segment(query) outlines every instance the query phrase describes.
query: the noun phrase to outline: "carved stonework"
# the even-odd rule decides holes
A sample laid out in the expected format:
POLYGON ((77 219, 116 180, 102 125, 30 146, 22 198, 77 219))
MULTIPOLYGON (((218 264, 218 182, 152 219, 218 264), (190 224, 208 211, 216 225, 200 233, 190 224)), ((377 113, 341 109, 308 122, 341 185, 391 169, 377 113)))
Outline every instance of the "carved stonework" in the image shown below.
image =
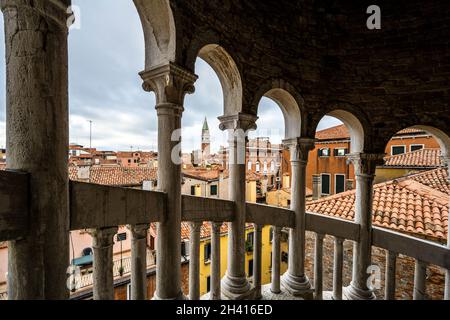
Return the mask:
POLYGON ((25 4, 24 5, 25 1, 10 0, 2 0, 0 3, 0 8, 2 11, 9 10, 22 10, 26 9, 31 11, 27 12, 34 12, 47 20, 52 22, 62 30, 67 31, 69 26, 75 20, 71 17, 73 13, 65 3, 64 1, 58 0, 36 0, 31 3, 33 4, 25 4))
POLYGON ((150 225, 148 224, 140 224, 138 225, 128 225, 127 228, 131 231, 133 238, 138 240, 141 239, 145 239, 147 238, 147 234, 150 227, 150 225))
POLYGON ((295 138, 283 140, 283 145, 290 150, 291 162, 300 162, 306 165, 308 158, 309 152, 314 149, 316 140, 311 138, 295 138))
POLYGON ((195 92, 194 84, 198 77, 198 76, 172 63, 171 63, 156 67, 151 70, 141 72, 140 75, 143 80, 143 89, 148 92, 152 91, 155 92, 157 104, 172 104, 182 106, 186 94, 191 94, 195 92))
POLYGON ((256 130, 257 126, 256 127, 256 122, 259 118, 255 115, 241 113, 236 114, 228 116, 223 116, 218 118, 220 122, 219 128, 222 130, 241 130, 244 132, 251 130, 256 130))
POLYGON ((88 232, 93 238, 93 247, 96 248, 106 248, 112 246, 114 243, 113 239, 114 235, 118 232, 118 227, 114 227, 110 228, 92 229, 91 228, 88 232))
POLYGON ((360 176, 373 176, 375 173, 376 167, 384 164, 384 158, 387 154, 382 154, 360 153, 353 153, 348 156, 348 159, 353 163, 355 171, 355 175, 360 176))

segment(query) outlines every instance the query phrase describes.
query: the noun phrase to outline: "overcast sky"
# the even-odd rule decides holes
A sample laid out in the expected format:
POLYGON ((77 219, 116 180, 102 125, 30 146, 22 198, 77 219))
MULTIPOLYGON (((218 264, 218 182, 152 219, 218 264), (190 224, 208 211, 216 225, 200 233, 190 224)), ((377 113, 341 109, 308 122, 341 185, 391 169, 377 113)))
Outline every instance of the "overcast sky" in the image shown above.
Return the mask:
MULTIPOLYGON (((73 4, 79 7, 79 18, 75 28, 71 29, 69 37, 69 83, 70 117, 70 142, 89 146, 89 120, 93 120, 93 133, 92 146, 102 150, 131 150, 129 149, 153 150, 157 149, 157 124, 154 95, 143 91, 141 86, 142 82, 138 74, 144 68, 144 45, 142 28, 135 8, 131 0, 73 0, 73 4)), ((196 83, 196 93, 186 97, 182 124, 183 128, 183 151, 188 152, 200 148, 202 121, 207 117, 211 133, 212 147, 213 152, 226 143, 225 134, 219 130, 217 117, 223 114, 223 98, 220 83, 213 70, 199 58, 195 69, 200 78, 196 83)), ((280 143, 284 132, 281 111, 273 101, 264 98, 259 108, 258 130, 250 136, 269 136, 273 143, 280 143)), ((5 146, 5 90, 4 33, 3 18, 0 14, 0 147, 5 146)), ((320 123, 319 130, 339 123, 336 119, 328 118, 320 123)))

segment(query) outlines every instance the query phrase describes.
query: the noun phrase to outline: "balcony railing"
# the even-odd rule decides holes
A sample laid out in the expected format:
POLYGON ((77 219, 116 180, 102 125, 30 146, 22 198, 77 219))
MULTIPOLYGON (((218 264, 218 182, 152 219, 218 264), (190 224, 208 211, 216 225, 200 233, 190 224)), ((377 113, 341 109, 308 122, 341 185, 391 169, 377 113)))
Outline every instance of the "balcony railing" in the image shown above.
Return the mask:
MULTIPOLYGON (((94 239, 94 270, 93 275, 94 297, 98 299, 109 299, 113 298, 114 265, 112 251, 112 238, 118 226, 129 225, 133 227, 147 225, 151 222, 159 222, 164 217, 166 206, 166 194, 158 192, 104 186, 70 181, 70 230, 90 229, 94 239)), ((198 298, 199 267, 194 263, 199 261, 200 234, 195 227, 205 221, 212 222, 211 291, 211 298, 220 298, 220 231, 217 226, 234 220, 234 202, 226 200, 188 196, 182 196, 182 220, 192 223, 190 248, 190 298, 198 298)), ((372 245, 387 250, 385 299, 393 299, 395 290, 395 263, 398 253, 416 259, 414 286, 414 299, 424 299, 426 275, 425 269, 429 263, 450 271, 450 250, 442 245, 373 226, 372 235, 372 245)), ((353 222, 312 213, 306 213, 306 230, 316 233, 314 267, 314 283, 315 297, 319 299, 323 296, 322 281, 323 238, 326 234, 335 238, 334 254, 333 293, 334 299, 342 299, 343 241, 359 241, 360 226, 353 222)), ((26 236, 28 224, 28 174, 6 171, 0 172, 0 241, 14 240, 26 236)), ((272 273, 272 291, 276 291, 280 285, 280 247, 279 234, 281 227, 295 228, 294 212, 287 209, 251 203, 246 203, 246 222, 255 224, 254 255, 254 271, 253 284, 258 298, 261 291, 261 233, 257 231, 267 225, 274 226, 272 273)), ((132 248, 131 264, 144 260, 145 265, 131 267, 131 277, 138 280, 132 281, 132 288, 144 285, 138 279, 145 279, 146 259, 142 259, 142 248, 146 249, 146 239, 137 238, 138 231, 132 233, 136 246, 132 248)))

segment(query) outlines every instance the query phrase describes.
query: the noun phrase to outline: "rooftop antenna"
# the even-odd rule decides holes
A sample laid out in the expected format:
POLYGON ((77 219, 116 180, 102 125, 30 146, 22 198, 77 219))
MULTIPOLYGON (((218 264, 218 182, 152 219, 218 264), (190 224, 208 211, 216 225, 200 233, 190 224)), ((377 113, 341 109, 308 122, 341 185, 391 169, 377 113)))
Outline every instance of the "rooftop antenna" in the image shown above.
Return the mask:
POLYGON ((89 148, 91 152, 92 148, 92 125, 93 121, 91 120, 86 120, 89 122, 90 126, 90 135, 89 138, 90 136, 89 140, 90 138, 89 142, 90 140, 89 148))

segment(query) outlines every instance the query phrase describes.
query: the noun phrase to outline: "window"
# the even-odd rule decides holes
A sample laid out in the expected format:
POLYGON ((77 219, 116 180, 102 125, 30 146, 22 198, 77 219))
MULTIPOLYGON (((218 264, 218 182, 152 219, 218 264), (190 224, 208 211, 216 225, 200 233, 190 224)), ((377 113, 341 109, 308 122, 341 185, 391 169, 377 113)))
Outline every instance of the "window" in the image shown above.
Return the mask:
POLYGON ((291 204, 291 200, 289 198, 287 201, 287 205, 289 208, 291 204))
POLYGON ((319 149, 318 152, 318 156, 321 157, 329 157, 330 155, 330 149, 328 148, 321 148, 323 149, 319 149))
POLYGON ((423 149, 424 147, 424 145, 422 144, 414 144, 410 145, 410 152, 411 152, 423 149))
POLYGON ((251 232, 247 234, 247 241, 252 245, 254 245, 254 232, 251 232))
POLYGON ((93 255, 93 251, 92 248, 85 248, 84 250, 83 248, 82 255, 83 256, 88 256, 93 255))
POLYGON ((195 186, 191 186, 191 195, 195 196, 196 194, 196 187, 195 186))
POLYGON ((271 173, 274 173, 275 171, 275 163, 273 160, 270 164, 270 169, 271 173))
POLYGON ((330 193, 330 174, 321 174, 321 184, 322 188, 321 189, 321 193, 325 195, 329 195, 330 193))
POLYGON ((204 245, 204 262, 206 263, 210 261, 211 257, 211 243, 208 243, 204 245))
POLYGON ((131 159, 128 159, 128 163, 130 164, 131 163, 131 159))
POLYGON ((217 185, 211 185, 210 188, 210 195, 212 196, 216 196, 218 193, 218 189, 217 185))
POLYGON ((335 177, 335 194, 337 194, 345 191, 345 175, 341 174, 336 174, 335 177))
POLYGON ((392 146, 391 149, 391 155, 397 155, 404 154, 406 151, 406 146, 402 145, 404 146, 392 146))
POLYGON ((258 162, 256 162, 256 172, 259 173, 260 171, 260 163, 258 162))
POLYGON ((268 170, 267 161, 264 161, 263 166, 263 170, 264 174, 267 174, 268 170))
POLYGON ((249 260, 248 263, 248 277, 253 277, 253 259, 251 260, 249 260))
POLYGON ((270 227, 269 235, 269 239, 270 243, 273 241, 273 236, 274 228, 272 227, 270 227))
POLYGON ((207 280, 207 292, 210 292, 211 288, 211 278, 209 275, 206 280, 207 280))
POLYGON ((247 166, 247 170, 250 171, 252 170, 252 162, 250 161, 248 161, 247 166))
POLYGON ((337 157, 344 157, 347 153, 348 155, 348 149, 344 148, 335 148, 334 151, 334 156, 337 157))

